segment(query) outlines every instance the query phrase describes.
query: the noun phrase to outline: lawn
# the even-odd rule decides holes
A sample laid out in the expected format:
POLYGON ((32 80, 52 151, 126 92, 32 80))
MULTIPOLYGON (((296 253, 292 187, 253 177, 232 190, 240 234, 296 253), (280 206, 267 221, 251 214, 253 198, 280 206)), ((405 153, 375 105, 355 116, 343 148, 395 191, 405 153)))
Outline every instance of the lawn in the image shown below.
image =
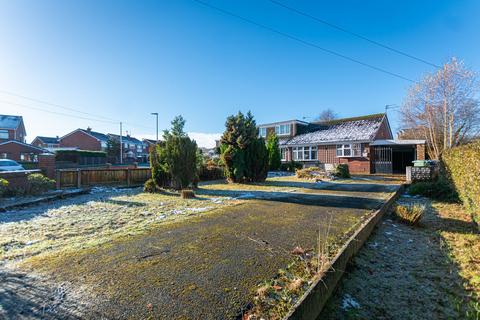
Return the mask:
POLYGON ((426 198, 414 198, 406 196, 399 199, 401 203, 420 203, 426 206, 426 212, 418 226, 409 226, 397 220, 392 216, 387 215, 365 245, 354 259, 338 290, 332 297, 321 315, 321 319, 371 319, 375 318, 394 319, 467 319, 476 320, 480 319, 480 236, 472 222, 471 217, 460 204, 432 201, 426 198))
MULTIPOLYGON (((291 253, 296 246, 312 250, 318 245, 318 233, 330 228, 328 242, 340 241, 394 192, 398 186, 369 181, 355 181, 327 183, 314 183, 289 177, 268 179, 264 184, 243 185, 214 182, 202 184, 196 192, 197 199, 184 200, 173 194, 143 194, 140 189, 106 191, 7 213, 0 214, 0 237, 6 281, 16 288, 7 302, 0 300, 0 305, 13 314, 19 309, 18 285, 27 281, 29 290, 51 288, 57 292, 60 285, 64 293, 55 314, 63 317, 61 306, 75 304, 79 315, 88 318, 202 318, 236 318, 252 300, 258 287, 271 279, 294 259, 291 253), (23 272, 21 280, 14 276, 15 272, 23 272)), ((40 306, 38 302, 26 301, 22 312, 33 314, 40 306)), ((74 307, 64 308, 63 312, 70 312, 74 307)))

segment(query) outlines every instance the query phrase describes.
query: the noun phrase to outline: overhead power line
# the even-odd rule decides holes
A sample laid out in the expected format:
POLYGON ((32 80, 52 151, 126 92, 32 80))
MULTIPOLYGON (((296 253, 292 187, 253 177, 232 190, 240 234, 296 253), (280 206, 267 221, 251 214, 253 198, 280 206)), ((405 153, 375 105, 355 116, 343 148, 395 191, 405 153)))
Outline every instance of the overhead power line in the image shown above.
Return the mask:
POLYGON ((9 105, 13 105, 25 108, 41 111, 48 113, 79 119, 94 121, 112 124, 117 124, 118 122, 117 121, 107 120, 103 120, 91 118, 75 115, 58 112, 36 107, 31 106, 14 102, 10 101, 0 100, 0 103, 4 103, 9 105))
POLYGON ((373 65, 356 59, 337 52, 320 46, 316 44, 289 34, 278 30, 263 24, 229 11, 203 1, 199 0, 192 0, 198 3, 227 15, 232 16, 246 22, 270 31, 295 41, 299 42, 303 44, 320 50, 330 54, 344 59, 355 63, 363 66, 395 77, 406 81, 414 83, 415 81, 406 77, 401 75, 373 65))
MULTIPOLYGON (((24 99, 34 102, 55 107, 85 115, 89 116, 91 117, 85 117, 58 112, 45 109, 11 102, 7 102, 11 104, 23 107, 60 115, 78 118, 86 120, 108 123, 119 123, 121 120, 111 118, 99 115, 78 110, 78 109, 55 103, 50 102, 36 98, 31 97, 24 95, 1 89, 0 88, 0 93, 2 93, 24 99), (100 119, 94 119, 98 117, 100 119)), ((153 130, 153 128, 148 126, 123 121, 123 123, 128 125, 132 127, 139 127, 148 129, 153 130)), ((5 101, 0 100, 0 102, 5 102, 5 101)))
POLYGON ((267 0, 270 2, 278 6, 279 6, 303 16, 307 17, 315 21, 323 24, 347 34, 354 36, 370 43, 388 50, 401 55, 420 62, 433 67, 438 68, 442 67, 434 63, 405 52, 382 43, 362 35, 339 26, 325 20, 321 19, 303 11, 297 9, 284 4, 278 1, 274 0, 267 0))
POLYGON ((0 92, 9 95, 17 97, 35 102, 43 104, 52 106, 66 110, 76 112, 82 114, 104 119, 118 122, 118 120, 110 118, 81 111, 77 109, 69 107, 54 103, 49 102, 39 99, 30 97, 16 93, 0 89, 0 92))

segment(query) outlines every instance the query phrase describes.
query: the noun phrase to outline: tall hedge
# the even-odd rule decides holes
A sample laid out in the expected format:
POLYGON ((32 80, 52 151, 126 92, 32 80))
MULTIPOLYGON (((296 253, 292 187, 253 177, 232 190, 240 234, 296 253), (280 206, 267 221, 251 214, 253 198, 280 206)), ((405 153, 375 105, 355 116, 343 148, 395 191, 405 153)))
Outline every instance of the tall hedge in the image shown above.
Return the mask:
POLYGON ((448 175, 455 187, 463 204, 472 215, 473 219, 478 223, 480 223, 480 140, 472 143, 454 148, 449 150, 442 155, 442 160, 448 175))

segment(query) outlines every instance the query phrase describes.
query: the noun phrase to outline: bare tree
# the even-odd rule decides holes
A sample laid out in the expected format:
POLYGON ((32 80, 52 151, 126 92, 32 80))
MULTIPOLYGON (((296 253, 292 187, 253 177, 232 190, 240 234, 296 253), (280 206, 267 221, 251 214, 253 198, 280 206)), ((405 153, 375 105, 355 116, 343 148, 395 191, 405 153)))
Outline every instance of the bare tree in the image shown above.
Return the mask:
POLYGON ((433 74, 426 74, 423 79, 412 86, 409 90, 401 111, 402 116, 401 121, 404 130, 413 130, 423 133, 423 137, 427 142, 427 149, 431 158, 439 159, 445 150, 463 143, 468 139, 478 134, 480 126, 480 111, 479 102, 475 97, 480 88, 478 79, 473 71, 466 68, 463 62, 453 58, 442 67, 433 74))
POLYGON ((338 114, 331 109, 329 108, 324 110, 323 110, 316 119, 316 121, 328 121, 333 120, 338 118, 338 114))

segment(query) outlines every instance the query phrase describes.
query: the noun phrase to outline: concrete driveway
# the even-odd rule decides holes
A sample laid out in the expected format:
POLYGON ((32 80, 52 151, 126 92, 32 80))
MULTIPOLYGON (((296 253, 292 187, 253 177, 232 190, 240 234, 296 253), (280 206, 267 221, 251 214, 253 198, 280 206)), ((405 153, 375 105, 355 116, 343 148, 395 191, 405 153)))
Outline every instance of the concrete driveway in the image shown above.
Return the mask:
MULTIPOLYGON (((22 262, 22 269, 49 279, 50 283, 67 285, 78 303, 79 309, 73 314, 68 314, 59 307, 57 315, 54 311, 48 316, 61 318, 76 317, 80 312, 81 318, 92 319, 104 318, 111 319, 227 319, 239 316, 252 299, 256 286, 272 277, 292 260, 291 250, 297 245, 307 249, 315 247, 319 230, 326 228, 326 222, 333 216, 330 234, 333 241, 339 239, 373 210, 379 207, 398 186, 377 181, 370 183, 350 181, 346 183, 287 185, 289 192, 270 192, 263 190, 249 190, 249 200, 239 205, 218 209, 200 216, 160 225, 141 235, 127 235, 100 246, 67 253, 35 256, 22 262)), ((224 190, 209 184, 209 188, 201 188, 198 193, 228 195, 237 190, 224 190)), ((0 298, 0 305, 12 315, 14 299, 7 300, 0 298)))

